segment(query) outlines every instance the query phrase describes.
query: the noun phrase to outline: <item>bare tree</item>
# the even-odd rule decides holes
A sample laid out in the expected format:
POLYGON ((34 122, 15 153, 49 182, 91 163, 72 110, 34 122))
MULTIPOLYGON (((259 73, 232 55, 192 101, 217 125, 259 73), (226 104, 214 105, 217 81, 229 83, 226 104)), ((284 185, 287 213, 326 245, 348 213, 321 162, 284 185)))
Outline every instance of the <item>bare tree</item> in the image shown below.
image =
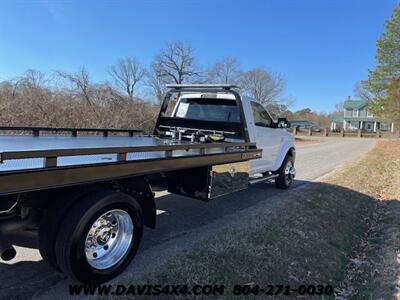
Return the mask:
POLYGON ((334 113, 341 114, 343 113, 344 107, 344 102, 339 102, 335 104, 335 109, 334 113))
POLYGON ((108 72, 114 81, 117 87, 127 93, 128 97, 133 101, 135 86, 144 78, 145 72, 144 68, 142 67, 137 59, 133 57, 128 57, 126 58, 120 59, 112 66, 110 68, 108 72))
POLYGON ((178 41, 176 42, 172 42, 167 44, 154 59, 152 64, 152 68, 155 72, 156 76, 165 83, 173 83, 180 84, 186 81, 189 81, 192 77, 199 76, 199 72, 196 68, 192 45, 178 41))
POLYGON ((248 71, 242 76, 241 85, 243 89, 243 93, 255 99, 256 101, 265 106, 269 104, 279 102, 281 94, 284 92, 285 84, 284 78, 281 75, 269 73, 265 68, 259 67, 248 71))
POLYGON ((353 90, 355 96, 363 100, 367 100, 368 101, 373 99, 373 95, 367 90, 364 87, 362 82, 359 81, 355 83, 353 90))
POLYGON ((285 117, 287 118, 292 115, 287 105, 286 104, 272 103, 271 103, 267 105, 268 112, 269 111, 272 115, 275 119, 276 119, 280 117, 285 117))
POLYGON ((78 72, 73 74, 61 71, 56 71, 56 74, 63 79, 64 79, 71 83, 78 92, 79 94, 82 98, 88 105, 93 107, 93 102, 91 101, 90 92, 90 83, 89 74, 85 67, 82 67, 78 72))
POLYGON ((234 84, 238 84, 241 76, 243 72, 242 72, 240 64, 235 57, 226 57, 216 62, 208 71, 207 76, 209 81, 215 83, 222 83, 226 84, 229 83, 234 84))
POLYGON ((44 86, 47 82, 48 81, 46 78, 45 74, 40 71, 32 69, 28 69, 23 75, 20 80, 20 82, 30 87, 36 88, 40 88, 44 86))
POLYGON ((15 78, 11 80, 7 81, 12 87, 12 97, 15 98, 18 91, 18 90, 22 91, 27 89, 34 90, 38 90, 43 87, 48 81, 48 80, 45 75, 45 74, 37 70, 31 69, 27 69, 22 75, 15 78))
POLYGON ((158 104, 161 104, 164 98, 166 91, 165 83, 163 79, 157 75, 156 71, 155 71, 152 66, 150 69, 151 70, 146 73, 146 79, 147 77, 146 84, 149 88, 150 87, 152 95, 156 99, 158 104))

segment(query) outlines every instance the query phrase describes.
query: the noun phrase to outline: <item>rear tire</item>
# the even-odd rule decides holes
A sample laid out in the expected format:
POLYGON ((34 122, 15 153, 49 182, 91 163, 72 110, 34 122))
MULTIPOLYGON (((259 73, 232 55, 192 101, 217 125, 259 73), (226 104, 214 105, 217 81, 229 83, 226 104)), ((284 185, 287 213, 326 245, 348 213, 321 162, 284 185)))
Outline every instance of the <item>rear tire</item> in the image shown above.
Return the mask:
POLYGON ((75 198, 71 197, 66 197, 62 199, 59 199, 44 212, 41 218, 40 223, 38 236, 39 244, 39 251, 44 261, 57 271, 61 271, 58 266, 55 252, 55 248, 56 240, 59 229, 64 217, 67 213, 70 207, 73 205, 75 198))
POLYGON ((294 161, 292 157, 293 156, 287 155, 284 160, 279 170, 278 171, 278 177, 275 178, 275 183, 277 188, 284 189, 288 189, 293 182, 294 180, 295 174, 294 161))
POLYGON ((62 223, 58 233, 55 246, 57 262, 61 270, 70 277, 86 284, 99 284, 114 278, 126 268, 134 257, 139 247, 143 231, 143 217, 141 209, 137 201, 127 194, 111 191, 103 191, 92 194, 85 197, 72 206, 62 223))

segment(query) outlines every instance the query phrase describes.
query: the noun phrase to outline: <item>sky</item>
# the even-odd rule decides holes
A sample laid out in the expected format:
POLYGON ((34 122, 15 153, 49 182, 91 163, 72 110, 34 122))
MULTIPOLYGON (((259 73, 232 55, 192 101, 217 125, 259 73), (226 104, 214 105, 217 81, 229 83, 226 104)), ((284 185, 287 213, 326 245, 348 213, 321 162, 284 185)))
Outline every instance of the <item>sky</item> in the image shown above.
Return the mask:
POLYGON ((207 67, 222 57, 231 56, 238 58, 244 70, 262 65, 272 72, 281 73, 286 81, 285 97, 293 101, 292 110, 308 107, 315 111, 326 112, 333 110, 335 105, 353 94, 353 87, 356 82, 367 78, 368 72, 375 64, 376 41, 384 29, 384 22, 389 18, 398 2, 389 0, 196 0, 68 1, 0 0, 0 81, 16 77, 28 69, 35 69, 45 72, 56 70, 77 71, 82 65, 87 68, 93 81, 107 81, 107 68, 121 57, 134 56, 145 66, 149 65, 156 54, 167 42, 181 40, 189 43, 193 46, 198 64, 207 67))

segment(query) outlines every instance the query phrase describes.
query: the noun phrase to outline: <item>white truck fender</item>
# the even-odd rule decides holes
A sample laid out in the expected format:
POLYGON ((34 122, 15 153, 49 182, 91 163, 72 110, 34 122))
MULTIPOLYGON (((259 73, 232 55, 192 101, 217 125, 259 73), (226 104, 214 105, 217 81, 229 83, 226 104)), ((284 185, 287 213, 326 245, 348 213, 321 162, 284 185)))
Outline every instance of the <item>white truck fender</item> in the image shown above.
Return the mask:
POLYGON ((295 161, 296 153, 295 147, 292 141, 286 141, 280 146, 280 150, 278 151, 277 160, 276 158, 275 163, 273 166, 272 171, 275 171, 279 169, 289 151, 295 161))

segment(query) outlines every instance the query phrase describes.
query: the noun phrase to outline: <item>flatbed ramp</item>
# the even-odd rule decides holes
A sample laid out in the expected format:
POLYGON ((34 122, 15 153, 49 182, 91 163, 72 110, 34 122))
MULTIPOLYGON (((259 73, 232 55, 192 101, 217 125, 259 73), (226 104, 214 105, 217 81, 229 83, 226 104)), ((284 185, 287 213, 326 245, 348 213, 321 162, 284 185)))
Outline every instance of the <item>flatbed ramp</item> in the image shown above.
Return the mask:
POLYGON ((182 141, 178 141, 149 136, 120 137, 82 136, 75 137, 53 136, 0 136, 0 195, 87 183, 133 176, 211 165, 243 161, 261 157, 261 150, 257 149, 254 143, 193 143, 182 141))

